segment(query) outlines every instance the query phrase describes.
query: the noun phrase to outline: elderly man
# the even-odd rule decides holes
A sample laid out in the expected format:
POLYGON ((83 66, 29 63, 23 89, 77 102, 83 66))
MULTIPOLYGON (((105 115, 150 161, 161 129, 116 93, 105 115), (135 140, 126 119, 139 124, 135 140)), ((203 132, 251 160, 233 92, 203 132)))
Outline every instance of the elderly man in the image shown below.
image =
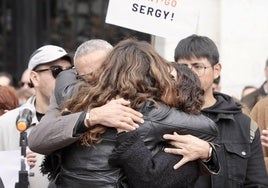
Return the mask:
MULTIPOLYGON (((90 128, 88 126, 93 126, 97 124, 101 124, 106 126, 119 127, 123 129, 132 130, 139 126, 134 122, 144 122, 141 118, 142 114, 128 107, 129 102, 122 99, 114 100, 100 107, 93 108, 90 112, 85 111, 62 116, 60 114, 63 102, 70 98, 87 75, 99 68, 109 52, 111 51, 112 47, 110 44, 105 41, 98 39, 94 39, 85 42, 77 48, 74 58, 74 69, 62 72, 57 79, 54 94, 51 99, 49 109, 41 121, 31 132, 29 136, 29 147, 34 151, 39 153, 48 155, 47 159, 50 157, 56 159, 53 156, 53 152, 77 141, 80 135, 90 128)), ((49 174, 52 186, 57 175, 57 171, 53 171, 54 174, 49 174)), ((43 163, 46 165, 49 163, 43 163)))

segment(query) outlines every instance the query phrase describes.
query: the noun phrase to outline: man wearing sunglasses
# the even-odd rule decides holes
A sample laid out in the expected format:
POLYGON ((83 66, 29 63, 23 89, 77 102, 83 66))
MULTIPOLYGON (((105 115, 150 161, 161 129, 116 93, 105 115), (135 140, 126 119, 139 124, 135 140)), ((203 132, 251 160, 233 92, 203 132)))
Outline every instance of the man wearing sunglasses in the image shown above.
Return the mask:
MULTIPOLYGON (((50 102, 50 98, 53 92, 55 85, 57 75, 64 70, 70 69, 72 66, 72 62, 71 58, 63 48, 57 46, 51 45, 45 45, 36 50, 31 56, 28 65, 28 69, 30 72, 30 81, 29 86, 35 90, 35 95, 29 98, 25 104, 15 109, 8 112, 0 117, 0 150, 19 150, 20 148, 19 142, 20 138, 20 132, 16 128, 16 124, 17 118, 22 111, 26 105, 32 110, 33 115, 31 125, 26 131, 30 132, 33 126, 37 124, 43 116, 47 110, 50 102)), ((47 178, 40 173, 40 165, 43 158, 41 155, 37 155, 29 150, 27 153, 27 158, 28 164, 32 167, 31 171, 35 173, 33 177, 29 177, 30 187, 46 187, 48 183, 47 178)))

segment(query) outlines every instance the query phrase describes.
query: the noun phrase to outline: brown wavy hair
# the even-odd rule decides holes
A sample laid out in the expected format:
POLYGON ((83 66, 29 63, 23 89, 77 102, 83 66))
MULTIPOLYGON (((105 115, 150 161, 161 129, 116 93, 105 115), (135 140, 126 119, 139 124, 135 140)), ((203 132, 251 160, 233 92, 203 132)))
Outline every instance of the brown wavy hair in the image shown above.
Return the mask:
MULTIPOLYGON (((109 101, 117 97, 121 97, 131 101, 131 107, 134 109, 138 109, 143 106, 146 101, 153 101, 156 105, 156 101, 161 101, 170 106, 176 106, 176 90, 174 86, 175 83, 170 74, 170 70, 173 68, 172 64, 168 62, 158 54, 150 44, 144 41, 140 41, 133 39, 127 39, 118 43, 110 53, 100 68, 90 75, 88 76, 87 81, 80 86, 77 93, 66 103, 65 108, 68 108, 72 112, 76 112, 90 109, 104 105, 109 101)), ((107 128, 99 124, 93 129, 89 131, 80 138, 83 145, 90 145, 100 141, 100 135, 104 133, 107 128)))
POLYGON ((187 113, 194 114, 199 114, 204 103, 204 90, 202 89, 200 81, 198 77, 191 69, 184 65, 173 62, 173 65, 176 71, 177 71, 177 75, 175 87, 177 92, 176 100, 177 102, 176 108, 187 113))
POLYGON ((19 100, 18 96, 14 87, 10 86, 1 86, 0 84, 0 115, 3 115, 5 112, 5 110, 11 110, 18 107, 19 105, 19 100))

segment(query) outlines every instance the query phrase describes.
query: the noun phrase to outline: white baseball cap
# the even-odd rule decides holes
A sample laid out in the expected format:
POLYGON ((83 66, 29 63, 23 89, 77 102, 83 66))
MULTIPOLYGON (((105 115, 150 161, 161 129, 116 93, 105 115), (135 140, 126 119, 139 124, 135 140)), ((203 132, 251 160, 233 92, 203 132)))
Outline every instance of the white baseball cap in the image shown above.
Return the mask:
POLYGON ((32 70, 39 65, 49 63, 55 61, 64 57, 66 57, 66 59, 70 61, 71 65, 72 63, 72 59, 64 49, 58 46, 52 45, 46 45, 39 48, 34 52, 32 54, 30 57, 29 63, 28 64, 28 68, 30 71, 32 70))

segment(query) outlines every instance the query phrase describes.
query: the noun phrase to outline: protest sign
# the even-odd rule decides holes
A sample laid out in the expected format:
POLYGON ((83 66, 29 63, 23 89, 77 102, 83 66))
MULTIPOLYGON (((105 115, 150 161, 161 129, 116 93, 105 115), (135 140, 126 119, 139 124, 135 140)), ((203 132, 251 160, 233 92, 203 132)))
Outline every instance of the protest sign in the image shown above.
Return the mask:
POLYGON ((199 11, 191 5, 195 0, 110 0, 109 3, 106 18, 106 23, 108 23, 135 30, 146 33, 162 37, 168 38, 172 38, 179 35, 187 36, 196 32, 198 25, 198 21, 199 11))
POLYGON ((0 151, 0 176, 4 184, 5 188, 13 188, 15 187, 15 183, 18 182, 18 179, 20 167, 20 158, 21 160, 20 150, 16 150, 12 151, 0 151))

